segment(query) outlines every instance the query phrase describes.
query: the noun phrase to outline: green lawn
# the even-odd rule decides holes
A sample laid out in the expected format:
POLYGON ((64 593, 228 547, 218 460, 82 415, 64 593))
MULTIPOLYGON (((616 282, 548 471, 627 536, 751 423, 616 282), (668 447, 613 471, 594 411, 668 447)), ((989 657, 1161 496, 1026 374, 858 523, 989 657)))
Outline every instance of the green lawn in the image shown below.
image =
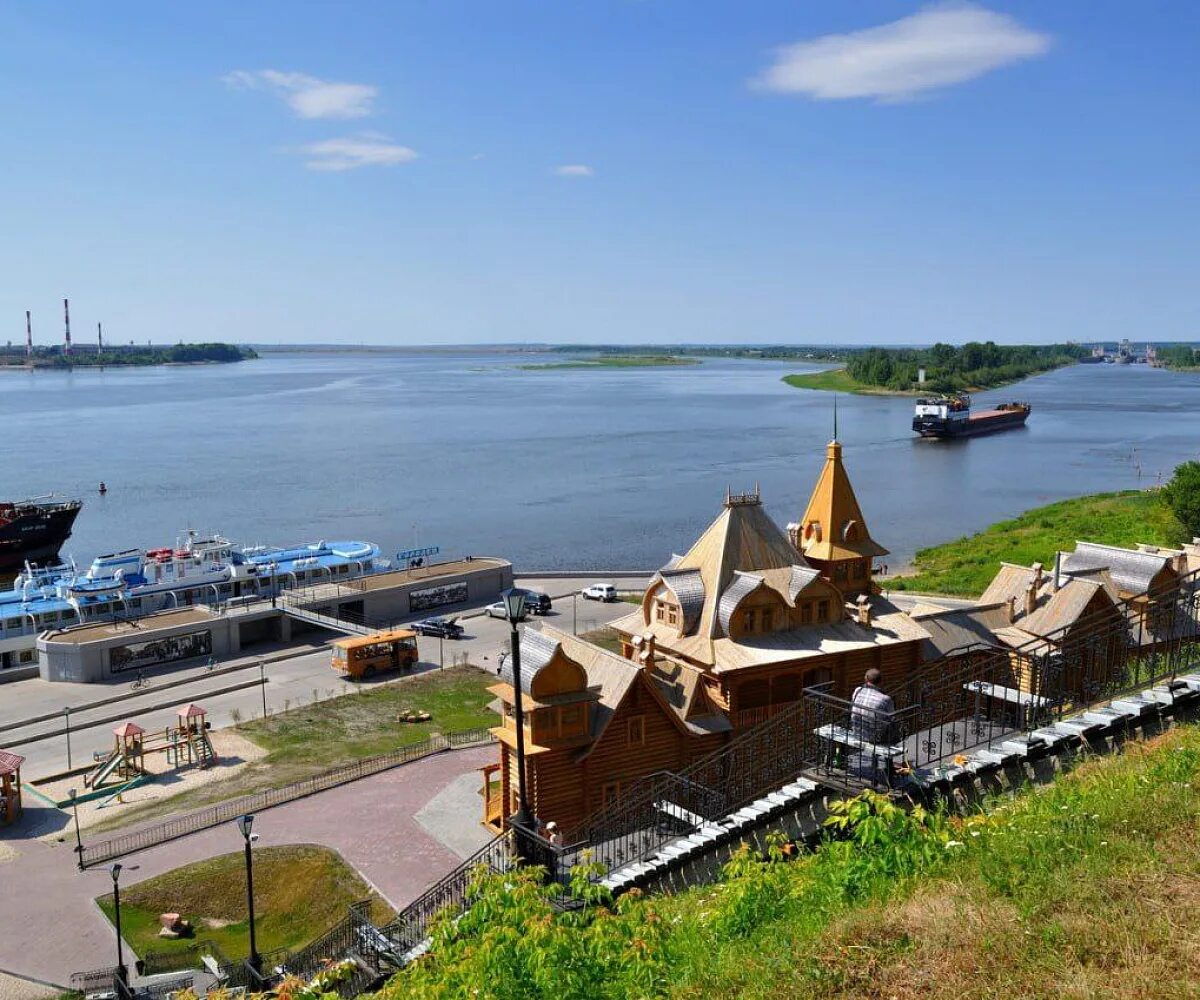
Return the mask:
POLYGON ((171 797, 128 808, 92 829, 98 832, 209 804, 217 801, 295 782, 318 772, 424 740, 433 732, 458 731, 496 725, 499 717, 485 706, 493 699, 485 690, 496 678, 471 667, 459 667, 417 675, 394 683, 346 687, 352 693, 322 701, 317 698, 322 692, 314 690, 314 700, 271 716, 242 723, 235 730, 268 752, 226 780, 200 786, 171 797), (411 724, 398 721, 398 716, 410 712, 430 712, 430 722, 411 724))
POLYGON ((631 368, 654 367, 689 366, 701 363, 697 359, 672 355, 613 355, 571 361, 553 362, 534 364, 527 364, 518 366, 525 370, 631 368))
POLYGON ((915 575, 877 580, 885 589, 972 597, 980 595, 994 577, 1002 560, 1027 566, 1038 560, 1051 569, 1056 551, 1072 551, 1077 540, 1130 547, 1140 542, 1161 545, 1178 544, 1183 531, 1156 492, 1127 491, 1080 497, 1036 508, 1008 521, 999 522, 974 535, 918 551, 914 559, 915 575))
POLYGON ((579 634, 581 638, 595 645, 621 655, 621 642, 619 636, 612 628, 605 626, 594 630, 579 634))
POLYGON ((845 369, 833 369, 833 370, 802 374, 785 375, 782 380, 792 387, 808 389, 845 392, 857 394, 880 395, 915 395, 919 393, 891 390, 857 381, 848 374, 845 369))
MULTIPOLYGON (((183 867, 121 890, 121 914, 124 939, 141 958, 149 952, 169 955, 178 953, 182 968, 197 941, 213 941, 227 958, 240 959, 249 953, 244 853, 239 851, 183 867), (159 939, 159 914, 175 911, 193 923, 193 938, 159 939)), ((257 947, 263 952, 305 945, 344 917, 349 904, 370 898, 375 921, 387 921, 392 911, 335 851, 312 845, 254 848, 254 874, 257 947)), ((113 920, 112 894, 96 899, 109 921, 113 920)))
POLYGON ((307 766, 324 769, 421 741, 433 733, 496 725, 499 717, 485 707, 492 699, 486 689, 496 678, 471 667, 459 667, 419 675, 393 684, 359 687, 351 694, 241 724, 237 731, 269 751, 264 761, 274 765, 307 766), (397 722, 400 713, 428 711, 432 717, 429 722, 413 724, 397 722))

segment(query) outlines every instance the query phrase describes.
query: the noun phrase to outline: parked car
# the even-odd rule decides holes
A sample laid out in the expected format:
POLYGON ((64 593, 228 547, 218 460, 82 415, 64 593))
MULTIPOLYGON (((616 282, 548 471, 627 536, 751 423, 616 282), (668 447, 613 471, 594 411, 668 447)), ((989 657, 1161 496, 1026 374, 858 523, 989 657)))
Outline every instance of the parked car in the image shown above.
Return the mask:
POLYGON ((586 599, 607 602, 612 602, 617 600, 618 596, 615 586, 609 583, 603 583, 590 585, 582 591, 582 596, 586 599))
POLYGON ((463 626, 459 625, 456 619, 432 618, 414 623, 409 627, 419 635, 453 639, 461 639, 465 633, 463 626))
POLYGON ((527 591, 526 604, 526 608, 529 613, 536 615, 544 615, 549 613, 552 608, 552 602, 550 597, 543 592, 533 591, 527 591))
MULTIPOLYGON (((484 609, 484 613, 488 616, 507 620, 508 616, 505 604, 501 601, 490 605, 484 609)), ((522 620, 528 616, 528 607, 526 607, 522 620)))

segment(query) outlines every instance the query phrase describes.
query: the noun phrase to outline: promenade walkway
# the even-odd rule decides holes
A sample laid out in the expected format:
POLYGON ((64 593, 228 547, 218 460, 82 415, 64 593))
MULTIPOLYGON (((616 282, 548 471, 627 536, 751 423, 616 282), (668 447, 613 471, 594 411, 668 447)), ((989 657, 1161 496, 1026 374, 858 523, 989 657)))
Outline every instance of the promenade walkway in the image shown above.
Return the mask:
MULTIPOLYGON (((496 757, 491 746, 441 754, 261 813, 254 825, 262 846, 302 843, 319 844, 336 850, 394 906, 401 907, 461 860, 454 850, 477 837, 480 846, 489 838, 476 813, 439 811, 445 830, 441 840, 416 818, 427 804, 496 757)), ((0 872, 10 904, 0 909, 0 971, 52 983, 65 984, 72 972, 116 963, 113 931, 92 900, 112 887, 106 867, 80 873, 75 866, 73 835, 61 812, 32 804, 28 809, 28 820, 18 832, 27 838, 0 841, 0 872), (57 829, 62 841, 44 837, 57 829)), ((241 835, 230 825, 207 830, 124 859, 123 885, 130 885, 185 864, 241 849, 241 835)))

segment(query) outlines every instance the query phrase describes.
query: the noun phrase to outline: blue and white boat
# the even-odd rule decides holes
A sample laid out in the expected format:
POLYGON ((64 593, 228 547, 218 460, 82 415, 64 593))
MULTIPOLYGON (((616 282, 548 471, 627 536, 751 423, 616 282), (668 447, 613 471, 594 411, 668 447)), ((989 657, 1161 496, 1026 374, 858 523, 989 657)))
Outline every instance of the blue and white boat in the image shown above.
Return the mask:
POLYGON ((357 541, 322 541, 289 549, 264 546, 240 548, 218 534, 204 539, 189 531, 173 548, 135 549, 96 557, 84 573, 72 562, 46 567, 25 566, 8 591, 0 592, 0 668, 36 663, 36 637, 42 631, 86 622, 133 618, 166 609, 195 604, 222 606, 232 601, 245 602, 278 594, 281 590, 361 577, 390 567, 376 544, 357 541))

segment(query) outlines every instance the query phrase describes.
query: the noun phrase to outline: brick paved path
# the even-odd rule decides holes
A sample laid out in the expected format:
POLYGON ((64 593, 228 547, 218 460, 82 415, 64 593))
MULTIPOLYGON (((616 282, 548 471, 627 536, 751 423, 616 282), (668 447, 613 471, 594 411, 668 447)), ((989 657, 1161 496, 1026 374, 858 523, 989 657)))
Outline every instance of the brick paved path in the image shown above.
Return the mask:
MULTIPOLYGON (((254 824, 262 846, 313 842, 336 850, 394 906, 402 906, 460 862, 457 856, 435 839, 413 817, 428 801, 461 776, 495 760, 494 746, 444 753, 261 813, 254 824)), ((0 878, 6 903, 0 910, 0 971, 65 985, 72 972, 115 964, 115 941, 111 928, 92 901, 112 886, 107 868, 77 871, 69 827, 64 842, 12 839, 22 831, 8 828, 0 845, 0 878)), ((195 861, 241 849, 243 841, 234 824, 226 824, 123 859, 122 885, 128 885, 195 861)), ((456 819, 459 840, 466 831, 477 831, 480 845, 490 836, 479 823, 482 808, 456 819)), ((37 808, 30 808, 25 827, 46 833, 46 823, 38 823, 37 808)))

